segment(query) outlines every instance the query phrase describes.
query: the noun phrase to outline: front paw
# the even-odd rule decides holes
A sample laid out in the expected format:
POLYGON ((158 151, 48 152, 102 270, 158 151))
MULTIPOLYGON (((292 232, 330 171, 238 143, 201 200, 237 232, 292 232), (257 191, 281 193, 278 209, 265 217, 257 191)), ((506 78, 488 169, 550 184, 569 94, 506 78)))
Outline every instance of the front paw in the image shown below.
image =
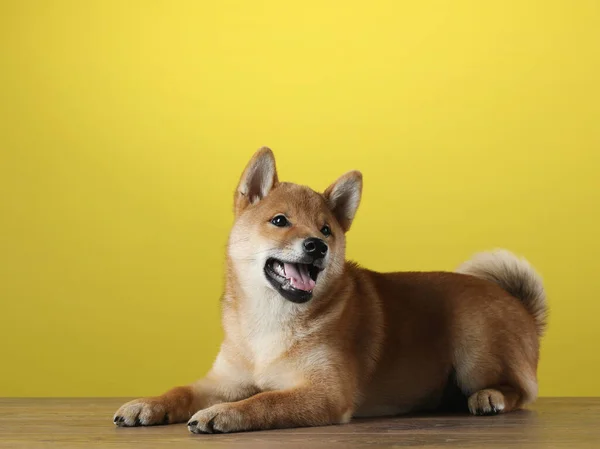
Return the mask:
POLYGON ((225 403, 216 405, 199 411, 191 417, 187 425, 190 432, 197 434, 210 434, 235 432, 249 429, 246 420, 240 411, 237 410, 234 404, 225 403))
POLYGON ((114 416, 113 420, 114 424, 120 427, 149 426, 163 424, 169 424, 170 420, 168 412, 166 408, 158 399, 146 398, 144 399, 137 399, 129 402, 120 407, 114 416))

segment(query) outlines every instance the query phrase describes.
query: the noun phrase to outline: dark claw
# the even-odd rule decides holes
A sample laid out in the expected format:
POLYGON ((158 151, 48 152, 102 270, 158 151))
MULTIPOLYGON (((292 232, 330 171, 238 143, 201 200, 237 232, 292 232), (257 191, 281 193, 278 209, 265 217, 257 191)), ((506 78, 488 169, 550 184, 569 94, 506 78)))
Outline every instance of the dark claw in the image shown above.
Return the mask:
POLYGON ((134 426, 141 426, 141 422, 139 418, 139 417, 135 419, 134 426))
POLYGON ((124 422, 125 420, 125 418, 123 417, 119 417, 118 423, 119 422, 124 422))
POLYGON ((169 424, 169 414, 167 413, 166 412, 162 421, 162 423, 166 425, 167 424, 169 424))
POLYGON ((218 414, 216 415, 208 421, 207 425, 208 433, 213 433, 217 434, 218 433, 223 433, 219 431, 214 429, 214 421, 218 414))
POLYGON ((113 420, 113 423, 117 424, 115 423, 119 422, 120 417, 119 416, 115 416, 113 420))
POLYGON ((190 427, 196 426, 198 423, 198 421, 194 420, 195 421, 188 422, 187 426, 190 427))

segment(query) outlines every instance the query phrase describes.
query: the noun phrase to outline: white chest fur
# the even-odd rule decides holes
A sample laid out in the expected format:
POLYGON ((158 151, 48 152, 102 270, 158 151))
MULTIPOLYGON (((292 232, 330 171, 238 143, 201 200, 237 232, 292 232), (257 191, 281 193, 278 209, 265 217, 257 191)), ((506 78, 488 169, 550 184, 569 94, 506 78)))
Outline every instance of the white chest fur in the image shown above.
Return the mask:
POLYGON ((244 314, 242 320, 241 336, 244 340, 244 345, 249 351, 254 368, 253 373, 254 382, 260 388, 265 390, 287 388, 291 387, 297 382, 298 376, 295 364, 287 357, 287 353, 297 341, 293 326, 293 320, 298 312, 296 304, 283 300, 275 294, 271 295, 267 293, 258 301, 253 301, 245 307, 244 314))

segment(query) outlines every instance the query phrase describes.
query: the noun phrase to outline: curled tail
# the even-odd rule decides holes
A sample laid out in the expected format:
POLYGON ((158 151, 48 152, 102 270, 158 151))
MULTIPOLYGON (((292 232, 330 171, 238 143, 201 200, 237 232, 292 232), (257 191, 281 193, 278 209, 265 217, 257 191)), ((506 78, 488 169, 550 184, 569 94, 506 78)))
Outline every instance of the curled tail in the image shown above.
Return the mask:
POLYGON ((512 295, 519 299, 534 319, 538 335, 542 336, 546 328, 547 312, 547 305, 545 292, 541 278, 524 258, 520 258, 505 250, 497 250, 490 252, 484 252, 477 254, 471 259, 460 266, 456 271, 494 282, 512 295))

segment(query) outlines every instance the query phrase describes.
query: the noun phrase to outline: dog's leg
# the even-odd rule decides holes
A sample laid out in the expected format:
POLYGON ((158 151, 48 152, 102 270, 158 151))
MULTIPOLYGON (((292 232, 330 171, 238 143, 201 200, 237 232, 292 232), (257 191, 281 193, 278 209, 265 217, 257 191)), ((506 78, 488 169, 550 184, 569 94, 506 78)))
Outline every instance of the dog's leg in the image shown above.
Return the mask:
POLYGON ((321 386, 309 385, 286 390, 263 392, 244 400, 237 402, 219 404, 198 412, 191 417, 187 427, 193 433, 223 433, 240 431, 325 425, 345 423, 349 422, 353 411, 352 398, 346 398, 334 389, 329 390, 321 386))
POLYGON ((517 410, 536 399, 538 390, 536 373, 538 360, 538 337, 532 322, 526 323, 518 327, 518 318, 508 316, 516 329, 509 328, 499 322, 494 326, 461 327, 462 338, 455 341, 455 356, 454 365, 457 383, 462 392, 468 399, 468 408, 473 415, 493 415, 517 410))
POLYGON ((493 354, 487 354, 488 360, 480 356, 478 364, 470 363, 457 366, 457 381, 462 391, 468 398, 468 409, 474 415, 493 415, 501 413, 506 413, 519 408, 535 399, 537 395, 537 384, 534 362, 514 352, 512 356, 503 358, 499 357, 493 358, 493 354))
POLYGON ((121 427, 140 426, 145 426, 183 422, 191 415, 190 411, 196 409, 203 401, 201 396, 196 390, 193 385, 174 388, 159 396, 133 400, 121 406, 114 416, 113 420, 116 425, 121 427))
POLYGON ((470 413, 474 415, 493 415, 510 411, 517 408, 522 399, 522 394, 514 388, 506 386, 487 388, 476 392, 471 395, 468 400, 468 405, 470 413))
POLYGON ((195 411, 235 398, 239 399, 248 397, 254 393, 249 389, 238 388, 232 385, 220 385, 213 381, 203 379, 191 385, 174 388, 159 396, 133 400, 121 406, 114 416, 113 421, 119 427, 145 426, 186 422, 195 411))
POLYGON ((223 355, 219 354, 211 371, 206 377, 190 385, 174 388, 159 396, 133 400, 120 407, 113 417, 113 422, 119 427, 145 426, 186 422, 197 411, 223 402, 236 401, 247 398, 258 392, 249 380, 249 375, 242 367, 228 363, 223 355))

